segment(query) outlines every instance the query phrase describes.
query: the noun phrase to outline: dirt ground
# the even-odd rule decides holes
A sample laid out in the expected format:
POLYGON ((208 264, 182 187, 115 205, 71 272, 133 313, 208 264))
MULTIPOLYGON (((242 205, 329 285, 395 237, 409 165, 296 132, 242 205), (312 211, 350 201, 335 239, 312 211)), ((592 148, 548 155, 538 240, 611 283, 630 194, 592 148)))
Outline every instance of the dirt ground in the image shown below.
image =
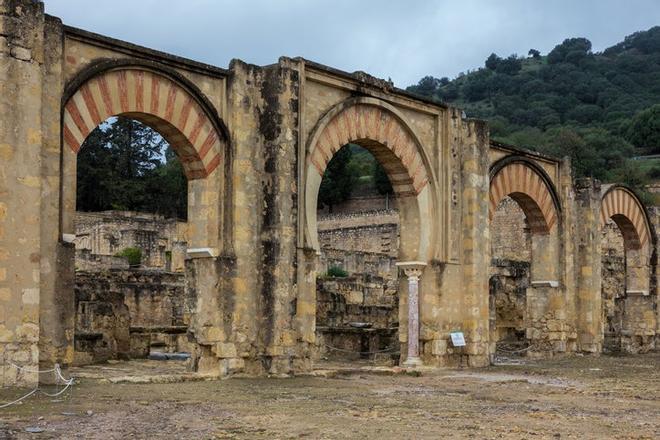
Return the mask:
MULTIPOLYGON (((62 401, 53 401, 45 396, 31 397, 25 403, 0 410, 0 438, 63 439, 319 439, 560 439, 660 439, 660 353, 627 357, 577 357, 469 370, 436 370, 420 375, 392 375, 358 372, 327 377, 302 377, 283 379, 236 379, 159 384, 100 383, 93 373, 80 380, 62 401), (41 428, 44 432, 31 434, 25 428, 41 428)), ((0 401, 5 402, 19 395, 16 391, 0 390, 0 401)), ((98 374, 121 371, 121 365, 96 368, 98 374)))

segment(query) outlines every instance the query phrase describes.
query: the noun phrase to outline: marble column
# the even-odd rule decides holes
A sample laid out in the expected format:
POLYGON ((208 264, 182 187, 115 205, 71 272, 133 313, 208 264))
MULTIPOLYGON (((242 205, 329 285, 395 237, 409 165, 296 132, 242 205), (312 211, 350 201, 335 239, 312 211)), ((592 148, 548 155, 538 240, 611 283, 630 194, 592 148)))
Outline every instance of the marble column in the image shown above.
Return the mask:
POLYGON ((420 326, 419 315, 419 281, 426 263, 420 262, 401 262, 396 265, 401 268, 408 279, 408 344, 407 357, 403 365, 407 367, 412 367, 421 366, 422 362, 419 356, 419 330, 420 326))

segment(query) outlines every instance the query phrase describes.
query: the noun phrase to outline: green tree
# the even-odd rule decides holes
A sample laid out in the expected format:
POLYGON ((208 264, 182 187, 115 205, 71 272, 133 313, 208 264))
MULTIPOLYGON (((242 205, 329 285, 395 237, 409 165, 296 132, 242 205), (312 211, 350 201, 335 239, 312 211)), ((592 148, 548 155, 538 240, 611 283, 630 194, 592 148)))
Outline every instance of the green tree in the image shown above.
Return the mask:
POLYGON ((502 60, 502 59, 494 53, 490 53, 492 54, 485 60, 485 66, 487 69, 495 71, 502 60))
POLYGON ((146 186, 147 191, 150 196, 145 210, 163 215, 170 218, 178 218, 183 220, 187 219, 187 198, 188 182, 181 164, 171 147, 168 146, 165 153, 165 162, 161 164, 153 170, 148 173, 146 186))
POLYGON ((528 55, 533 58, 538 59, 541 57, 540 51, 538 51, 538 50, 533 48, 528 51, 528 55))
POLYGON ((660 103, 653 106, 636 114, 630 123, 626 131, 626 138, 636 147, 642 152, 646 154, 660 154, 660 103))
POLYGON ((655 136, 645 132, 654 130, 660 120, 656 112, 641 113, 660 102, 660 25, 647 30, 627 36, 624 41, 600 53, 592 53, 591 43, 586 38, 569 38, 559 44, 543 59, 540 53, 529 51, 530 58, 521 59, 514 56, 503 60, 494 53, 487 58, 486 67, 460 75, 447 84, 442 83, 434 95, 446 101, 455 102, 470 116, 490 120, 492 139, 541 150, 552 149, 554 155, 562 156, 566 154, 574 158, 579 168, 578 175, 590 175, 607 180, 614 179, 634 153, 628 140, 637 146, 637 154, 660 153, 660 147, 655 136), (561 147, 561 139, 555 138, 561 129, 571 131, 583 144, 583 150, 573 149, 576 141, 564 151, 561 147), (642 120, 633 125, 632 118, 642 120))
POLYGON ((426 76, 420 80, 416 86, 408 87, 408 91, 422 95, 430 97, 434 97, 438 90, 441 84, 440 80, 431 76, 426 76))
POLYGON ((557 45, 548 55, 547 59, 549 64, 554 64, 568 61, 565 59, 569 53, 580 53, 585 56, 591 52, 591 42, 585 38, 570 38, 564 40, 561 44, 557 45))
POLYGON ((187 183, 181 166, 175 155, 161 135, 149 127, 135 120, 121 117, 115 120, 107 122, 96 128, 85 141, 78 156, 78 170, 77 209, 84 211, 96 211, 114 209, 144 211, 185 218, 187 201, 187 183))
POLYGON ((374 161, 373 170, 374 181, 377 191, 382 195, 389 194, 393 194, 393 189, 391 183, 387 174, 385 170, 379 162, 374 161))
POLYGON ((545 150, 548 153, 560 157, 569 157, 571 161, 576 177, 584 177, 589 176, 598 178, 602 178, 601 172, 603 169, 597 151, 590 145, 573 129, 563 128, 551 134, 549 144, 545 150))
POLYGON ((328 164, 322 179, 319 191, 319 206, 323 207, 327 206, 332 213, 333 206, 345 200, 350 196, 358 178, 351 170, 350 162, 353 154, 350 145, 344 145, 333 157, 328 164))
POLYGON ((496 68, 496 72, 508 75, 513 75, 517 73, 521 70, 522 66, 522 61, 514 53, 508 57, 500 61, 496 68))

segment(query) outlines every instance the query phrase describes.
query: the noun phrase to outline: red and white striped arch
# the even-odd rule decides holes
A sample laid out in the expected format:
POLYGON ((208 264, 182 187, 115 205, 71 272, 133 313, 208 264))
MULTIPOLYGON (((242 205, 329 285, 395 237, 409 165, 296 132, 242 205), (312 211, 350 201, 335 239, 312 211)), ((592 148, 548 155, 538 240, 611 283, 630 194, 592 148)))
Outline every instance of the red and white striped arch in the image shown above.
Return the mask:
POLYGON ((419 140, 397 108, 381 100, 368 97, 354 97, 336 105, 327 112, 317 123, 308 141, 308 153, 306 161, 304 209, 307 243, 313 249, 320 250, 316 218, 319 188, 327 165, 337 151, 347 144, 354 143, 368 149, 385 170, 401 206, 406 206, 408 227, 405 241, 401 240, 402 251, 407 258, 425 261, 435 252, 435 235, 434 182, 433 172, 419 140))
POLYGON ((385 169, 395 192, 400 195, 418 195, 429 182, 425 165, 419 151, 419 147, 410 131, 396 115, 382 107, 366 104, 355 104, 334 115, 316 136, 307 160, 322 177, 328 163, 336 152, 348 143, 358 144, 368 149, 385 169))
POLYGON ((622 233, 627 247, 635 249, 639 249, 648 243, 651 237, 650 229, 645 211, 640 201, 631 191, 624 187, 616 186, 608 190, 603 197, 601 205, 600 218, 601 227, 605 226, 606 222, 611 219, 618 225, 622 233))
POLYGON ((133 118, 146 124, 160 133, 175 150, 189 179, 204 178, 213 172, 220 164, 223 159, 223 155, 225 139, 192 94, 179 84, 168 77, 149 70, 136 68, 123 68, 105 72, 93 77, 81 85, 65 104, 63 118, 63 136, 65 144, 75 153, 79 151, 85 139, 100 123, 113 116, 124 116, 133 118))
POLYGON ((490 197, 489 216, 491 221, 498 205, 503 198, 508 196, 514 199, 524 211, 531 230, 536 233, 549 233, 557 223, 558 213, 554 198, 551 189, 539 173, 531 167, 521 162, 515 162, 505 166, 491 179, 490 188, 490 197))

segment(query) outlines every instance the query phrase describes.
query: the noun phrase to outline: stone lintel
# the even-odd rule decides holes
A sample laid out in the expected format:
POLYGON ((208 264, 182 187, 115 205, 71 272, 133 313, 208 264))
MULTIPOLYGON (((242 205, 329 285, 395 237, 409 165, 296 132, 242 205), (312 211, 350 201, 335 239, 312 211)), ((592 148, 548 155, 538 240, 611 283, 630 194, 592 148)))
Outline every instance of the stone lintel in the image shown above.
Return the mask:
POLYGON ((627 295, 640 296, 649 296, 649 291, 645 290, 627 290, 626 293, 627 295))
POLYGON ((216 248, 204 247, 206 248, 193 248, 187 249, 187 258, 205 258, 214 257, 218 256, 218 252, 216 248))
POLYGON ((542 280, 540 281, 532 281, 531 284, 532 287, 543 287, 558 288, 559 286, 559 281, 553 280, 542 280))

